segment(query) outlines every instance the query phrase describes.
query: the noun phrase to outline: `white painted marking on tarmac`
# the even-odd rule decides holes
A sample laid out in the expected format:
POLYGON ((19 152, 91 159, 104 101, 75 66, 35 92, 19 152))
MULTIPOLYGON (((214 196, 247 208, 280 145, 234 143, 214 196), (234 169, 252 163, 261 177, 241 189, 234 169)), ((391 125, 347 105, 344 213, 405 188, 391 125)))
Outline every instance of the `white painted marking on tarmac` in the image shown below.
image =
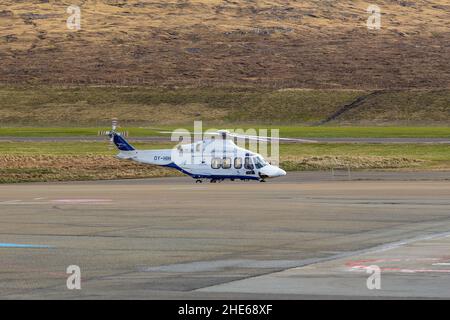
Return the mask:
MULTIPOLYGON (((450 231, 445 233, 439 233, 425 236, 421 236, 396 242, 385 244, 368 249, 340 253, 324 258, 315 258, 299 260, 222 260, 200 261, 149 267, 141 267, 138 271, 145 272, 193 273, 191 272, 212 271, 219 270, 226 267, 245 268, 288 268, 299 269, 308 266, 324 262, 336 260, 353 256, 382 252, 401 247, 414 242, 444 237, 450 235, 450 231)), ((412 261, 418 260, 429 261, 435 261, 440 259, 434 258, 424 258, 420 259, 408 259, 412 261)), ((397 261, 402 261, 405 259, 401 259, 397 261)))
POLYGON ((0 202, 0 204, 15 204, 20 202, 22 200, 6 200, 8 201, 4 201, 0 202))
POLYGON ((34 198, 35 201, 31 201, 15 200, 0 201, 0 205, 37 205, 60 204, 107 204, 112 202, 114 200, 110 199, 57 199, 53 200, 41 201, 37 200, 40 198, 34 198))
MULTIPOLYGON (((366 249, 340 253, 326 257, 320 258, 314 258, 295 261, 298 266, 269 274, 270 276, 274 276, 290 270, 299 270, 307 266, 311 266, 326 262, 343 259, 348 257, 357 256, 386 251, 401 247, 408 244, 419 241, 448 237, 450 236, 450 232, 446 232, 442 233, 439 233, 407 239, 400 241, 381 245, 366 249)), ((237 280, 216 285, 200 288, 193 291, 213 291, 217 288, 219 288, 224 285, 231 285, 241 283, 247 279, 242 280, 237 280)), ((414 271, 415 272, 432 272, 427 269, 418 270, 400 269, 404 272, 414 271)), ((163 271, 161 270, 155 269, 159 267, 154 267, 154 269, 150 268, 146 270, 140 270, 143 271, 163 271)), ((433 271, 433 272, 442 273, 450 273, 450 270, 433 271)), ((261 279, 269 275, 267 275, 253 277, 261 279)), ((422 258, 428 260, 433 260, 436 258, 422 258)), ((158 268, 166 268, 170 266, 161 266, 158 268)), ((174 272, 174 270, 166 270, 164 271, 174 272)))
POLYGON ((36 205, 51 204, 51 202, 46 202, 28 201, 29 202, 21 201, 18 201, 14 202, 0 202, 0 205, 36 205))
POLYGON ((187 187, 181 186, 183 187, 169 187, 168 190, 208 190, 208 187, 203 187, 185 186, 187 187))
POLYGON ((450 236, 450 232, 444 232, 442 233, 438 233, 429 235, 421 236, 400 241, 382 245, 378 246, 375 247, 364 252, 362 253, 367 254, 368 254, 386 251, 401 247, 412 243, 420 241, 431 240, 439 238, 449 237, 450 236))
POLYGON ((180 273, 206 272, 222 270, 226 268, 256 268, 260 269, 275 268, 289 268, 298 265, 299 260, 262 260, 240 259, 232 259, 228 260, 198 261, 183 263, 149 267, 138 267, 139 272, 157 272, 180 273))

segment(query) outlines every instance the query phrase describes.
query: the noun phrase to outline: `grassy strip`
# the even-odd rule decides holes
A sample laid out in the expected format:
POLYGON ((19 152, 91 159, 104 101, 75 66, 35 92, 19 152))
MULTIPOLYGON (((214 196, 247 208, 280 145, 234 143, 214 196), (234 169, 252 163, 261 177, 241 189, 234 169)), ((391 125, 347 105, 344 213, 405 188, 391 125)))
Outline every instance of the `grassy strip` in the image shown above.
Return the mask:
MULTIPOLYGON (((34 155, 32 156, 41 155, 108 155, 112 156, 118 153, 115 147, 111 146, 108 142, 103 142, 3 142, 0 146, 0 154, 5 155, 34 155)), ((135 143, 134 146, 139 149, 144 148, 154 149, 167 148, 172 148, 174 144, 166 143, 135 143)))
MULTIPOLYGON (((297 159, 307 157, 330 157, 336 159, 336 163, 340 163, 356 168, 365 169, 386 168, 443 169, 450 169, 450 146, 442 144, 346 144, 323 143, 319 144, 280 144, 280 151, 281 159, 297 159), (381 164, 386 160, 393 160, 384 163, 385 165, 381 164), (365 166, 360 160, 367 163, 365 166)), ((292 168, 296 167, 291 165, 292 168)))
MULTIPOLYGON (((255 128, 258 133, 265 134, 258 129, 269 129, 268 133, 270 136, 270 129, 279 129, 281 137, 333 138, 450 138, 450 127, 311 127, 289 126, 253 126, 246 124, 229 124, 215 125, 211 124, 210 126, 205 126, 204 129, 220 129, 224 128, 233 129, 241 129, 246 130, 255 128)), ((93 127, 80 128, 62 127, 4 127, 0 129, 0 136, 9 137, 56 137, 97 136, 99 130, 104 131, 111 129, 107 127, 101 127, 97 128, 93 127)), ((192 124, 184 126, 183 125, 175 126, 162 126, 156 129, 152 128, 139 127, 123 128, 118 130, 128 131, 131 137, 162 136, 168 136, 158 132, 160 128, 163 131, 172 131, 180 128, 184 128, 192 132, 193 130, 192 124)))
MULTIPOLYGON (((402 157, 427 160, 440 161, 450 160, 450 147, 445 144, 356 144, 334 143, 317 143, 313 144, 280 144, 280 156, 370 156, 393 157, 402 157)), ((0 154, 17 154, 40 155, 84 155, 88 154, 109 155, 113 155, 117 153, 116 149, 112 147, 106 142, 84 142, 72 141, 70 142, 3 142, 0 146, 0 154)), ((176 143, 164 143, 151 142, 147 143, 133 143, 134 146, 139 149, 149 149, 172 148, 176 143)))
MULTIPOLYGON (((97 136, 99 131, 106 131, 112 129, 109 127, 87 127, 83 128, 69 127, 4 127, 0 129, 0 136, 7 137, 82 137, 97 136)), ((127 128, 119 129, 119 131, 127 131, 132 136, 138 137, 143 136, 161 136, 162 134, 155 130, 144 128, 135 128, 127 128)))
POLYGON ((355 144, 327 143, 319 143, 315 144, 280 144, 280 154, 288 156, 336 156, 389 157, 405 158, 438 162, 445 162, 450 161, 450 146, 445 144, 355 144))

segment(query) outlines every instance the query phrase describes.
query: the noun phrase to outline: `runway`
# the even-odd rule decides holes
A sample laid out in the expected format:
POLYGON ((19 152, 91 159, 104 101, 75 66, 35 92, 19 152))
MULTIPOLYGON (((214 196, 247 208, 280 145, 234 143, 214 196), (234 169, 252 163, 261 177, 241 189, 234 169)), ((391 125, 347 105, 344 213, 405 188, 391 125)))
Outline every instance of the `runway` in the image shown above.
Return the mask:
POLYGON ((253 299, 382 298, 450 298, 450 172, 407 172, 403 173, 377 172, 354 173, 352 177, 332 176, 328 173, 295 173, 266 183, 238 182, 194 184, 191 178, 177 178, 84 182, 40 183, 0 185, 0 299, 212 299, 249 298, 253 299), (81 268, 81 290, 68 290, 66 268, 75 264, 81 268), (381 271, 381 289, 367 289, 367 267, 377 265, 381 271))
MULTIPOLYGON (((297 137, 294 139, 303 139, 316 141, 319 143, 347 143, 356 144, 360 143, 365 144, 450 144, 450 139, 446 138, 406 138, 402 137, 398 138, 354 138, 350 137, 344 138, 325 138, 297 137)), ((24 137, 2 136, 0 138, 0 142, 49 142, 47 143, 55 142, 102 142, 106 141, 105 137, 97 136, 85 136, 49 137, 24 137)), ((133 143, 139 142, 140 143, 150 143, 152 142, 157 143, 172 142, 170 136, 163 137, 161 136, 150 136, 148 137, 130 137, 129 140, 133 143)), ((282 143, 305 143, 301 141, 285 141, 282 143)))

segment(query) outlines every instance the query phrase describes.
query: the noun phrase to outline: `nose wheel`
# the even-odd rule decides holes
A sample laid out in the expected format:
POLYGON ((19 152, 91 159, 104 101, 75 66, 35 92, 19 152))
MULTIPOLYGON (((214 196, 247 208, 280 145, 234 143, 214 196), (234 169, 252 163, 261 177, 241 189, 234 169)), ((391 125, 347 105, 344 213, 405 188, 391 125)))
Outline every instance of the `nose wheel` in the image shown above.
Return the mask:
POLYGON ((260 179, 259 182, 266 182, 265 179, 266 178, 268 177, 266 175, 262 175, 260 172, 259 174, 260 179))

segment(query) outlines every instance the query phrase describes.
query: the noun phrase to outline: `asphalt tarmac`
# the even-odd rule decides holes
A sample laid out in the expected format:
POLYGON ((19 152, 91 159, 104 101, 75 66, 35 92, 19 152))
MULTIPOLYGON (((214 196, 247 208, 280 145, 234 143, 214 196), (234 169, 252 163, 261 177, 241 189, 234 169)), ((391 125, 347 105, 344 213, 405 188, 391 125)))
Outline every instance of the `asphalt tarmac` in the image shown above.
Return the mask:
POLYGON ((450 172, 364 172, 332 175, 328 172, 295 173, 266 183, 248 182, 232 182, 195 184, 191 178, 172 178, 87 182, 40 183, 0 185, 0 299, 198 299, 248 299, 386 298, 450 298, 450 172), (68 290, 66 269, 72 265, 79 266, 81 273, 81 290, 68 290), (376 265, 381 273, 381 287, 369 289, 367 269, 376 265))

